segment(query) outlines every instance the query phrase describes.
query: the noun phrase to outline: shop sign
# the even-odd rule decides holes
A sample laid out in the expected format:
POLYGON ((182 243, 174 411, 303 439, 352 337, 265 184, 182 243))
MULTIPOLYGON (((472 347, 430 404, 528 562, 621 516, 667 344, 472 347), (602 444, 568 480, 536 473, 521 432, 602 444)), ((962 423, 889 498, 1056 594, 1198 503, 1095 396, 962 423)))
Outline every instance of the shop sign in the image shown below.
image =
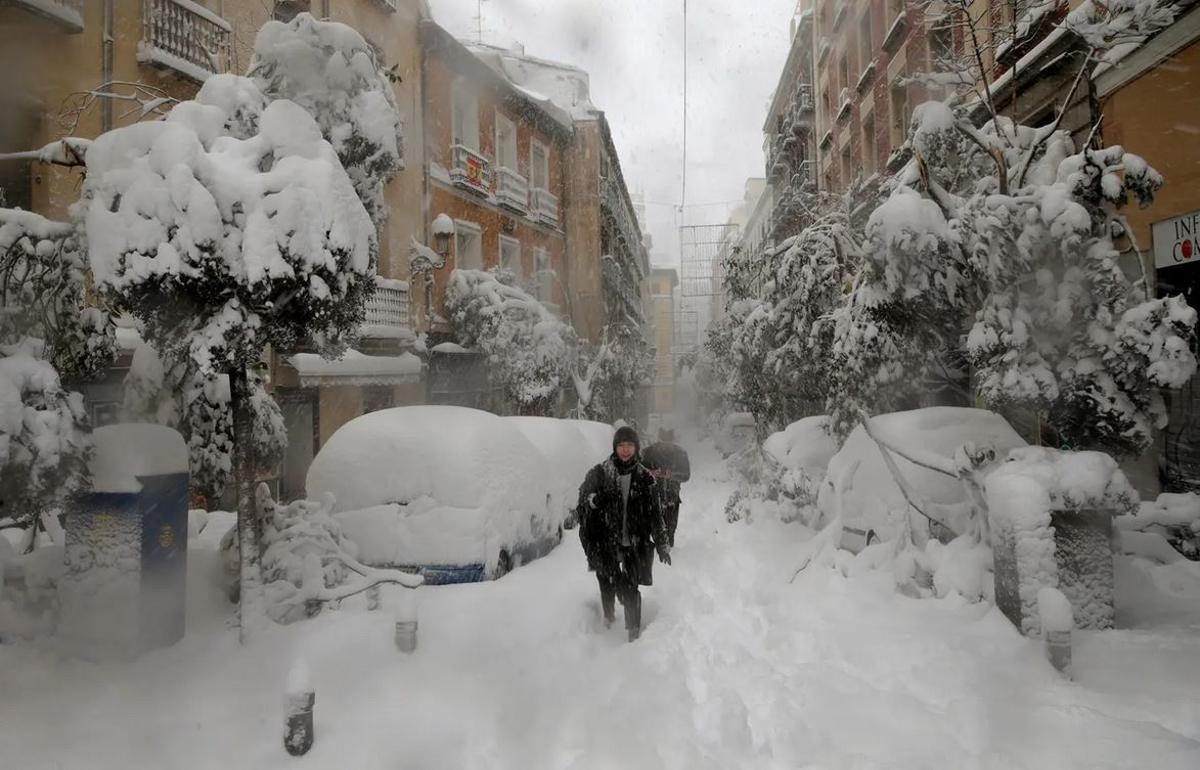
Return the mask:
POLYGON ((1200 260, 1200 209, 1186 214, 1156 223, 1152 225, 1152 237, 1156 268, 1161 269, 1194 262, 1200 260))

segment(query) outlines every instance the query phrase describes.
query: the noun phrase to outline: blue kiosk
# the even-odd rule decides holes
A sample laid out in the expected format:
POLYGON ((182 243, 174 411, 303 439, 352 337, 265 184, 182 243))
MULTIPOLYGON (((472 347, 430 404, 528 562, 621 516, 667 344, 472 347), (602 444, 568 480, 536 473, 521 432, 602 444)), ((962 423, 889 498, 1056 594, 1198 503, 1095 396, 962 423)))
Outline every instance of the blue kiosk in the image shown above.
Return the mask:
POLYGON ((120 424, 98 428, 94 433, 95 453, 90 469, 93 480, 92 492, 79 496, 66 512, 64 570, 59 587, 60 614, 58 637, 65 652, 91 659, 130 658, 150 649, 171 645, 181 639, 185 631, 188 516, 188 449, 181 435, 171 428, 149 424, 120 424))

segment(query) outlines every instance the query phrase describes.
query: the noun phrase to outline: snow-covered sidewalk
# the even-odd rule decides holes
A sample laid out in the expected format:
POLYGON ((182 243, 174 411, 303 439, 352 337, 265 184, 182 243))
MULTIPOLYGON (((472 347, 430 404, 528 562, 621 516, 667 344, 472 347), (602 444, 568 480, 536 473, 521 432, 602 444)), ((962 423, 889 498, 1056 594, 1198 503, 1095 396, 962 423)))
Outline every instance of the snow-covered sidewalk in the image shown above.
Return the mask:
MULTIPOLYGON (((1157 623, 1155 629, 1081 634, 1075 653, 1076 682, 1063 681, 1045 662, 1039 642, 1021 638, 996 609, 952 600, 911 600, 896 593, 886 572, 849 577, 814 566, 789 585, 805 530, 772 522, 726 524, 722 510, 730 488, 714 456, 702 449, 693 454, 698 475, 686 488, 673 567, 656 566, 655 586, 644 591, 647 626, 639 642, 627 644, 619 622, 607 631, 599 621, 598 594, 573 531, 553 553, 493 583, 421 588, 419 651, 409 656, 395 651, 391 629, 397 592, 385 593, 385 611, 370 614, 357 605, 270 632, 249 648, 240 648, 218 585, 216 552, 192 550, 189 635, 182 643, 127 665, 99 665, 67 660, 20 645, 0 646, 0 767, 26 768, 521 768, 1065 768, 1200 768, 1200 637, 1191 615, 1164 629, 1162 608, 1142 607, 1132 620, 1157 623), (288 668, 297 654, 306 660, 316 689, 317 743, 303 759, 288 757, 281 746, 282 694, 288 668)), ((1123 583, 1145 589, 1150 576, 1125 566, 1123 583)))

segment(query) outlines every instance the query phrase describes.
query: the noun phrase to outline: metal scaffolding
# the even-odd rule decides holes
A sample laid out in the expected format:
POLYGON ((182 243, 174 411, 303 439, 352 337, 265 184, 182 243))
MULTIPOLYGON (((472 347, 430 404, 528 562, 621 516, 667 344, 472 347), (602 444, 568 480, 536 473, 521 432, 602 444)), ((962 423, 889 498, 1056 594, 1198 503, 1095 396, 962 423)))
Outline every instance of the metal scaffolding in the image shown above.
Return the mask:
POLYGON ((713 279, 722 260, 738 242, 741 228, 735 224, 693 225, 680 227, 681 264, 680 279, 680 297, 710 297, 718 291, 713 279))

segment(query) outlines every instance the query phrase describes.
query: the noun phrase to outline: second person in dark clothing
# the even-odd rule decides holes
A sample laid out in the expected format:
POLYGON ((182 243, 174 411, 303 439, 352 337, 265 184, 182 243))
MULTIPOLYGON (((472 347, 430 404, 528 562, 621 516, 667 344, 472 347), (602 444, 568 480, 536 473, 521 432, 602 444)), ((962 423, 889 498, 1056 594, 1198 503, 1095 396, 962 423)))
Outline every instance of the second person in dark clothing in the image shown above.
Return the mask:
POLYGON ((659 441, 646 449, 643 455, 643 463, 657 480, 661 505, 670 546, 674 547, 676 531, 681 501, 681 484, 690 479, 690 464, 687 452, 675 443, 674 431, 663 427, 659 432, 659 441))
POLYGON ((663 563, 670 564, 669 546, 655 480, 639 460, 640 443, 636 431, 622 426, 613 437, 613 455, 589 471, 580 489, 577 509, 580 515, 580 539, 587 556, 589 569, 597 574, 605 622, 611 624, 615 615, 615 600, 619 599, 624 609, 625 623, 630 642, 637 639, 641 629, 641 599, 639 585, 652 585, 652 566, 655 549, 663 563))

